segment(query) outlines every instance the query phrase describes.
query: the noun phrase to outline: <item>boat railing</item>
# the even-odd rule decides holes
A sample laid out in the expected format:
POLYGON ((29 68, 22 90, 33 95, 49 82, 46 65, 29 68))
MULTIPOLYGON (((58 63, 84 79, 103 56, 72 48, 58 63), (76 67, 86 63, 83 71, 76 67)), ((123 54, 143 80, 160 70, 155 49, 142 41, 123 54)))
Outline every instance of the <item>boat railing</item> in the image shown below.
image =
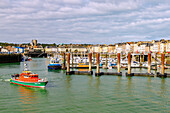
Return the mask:
POLYGON ((46 82, 47 81, 46 77, 45 79, 39 79, 38 82, 46 82))

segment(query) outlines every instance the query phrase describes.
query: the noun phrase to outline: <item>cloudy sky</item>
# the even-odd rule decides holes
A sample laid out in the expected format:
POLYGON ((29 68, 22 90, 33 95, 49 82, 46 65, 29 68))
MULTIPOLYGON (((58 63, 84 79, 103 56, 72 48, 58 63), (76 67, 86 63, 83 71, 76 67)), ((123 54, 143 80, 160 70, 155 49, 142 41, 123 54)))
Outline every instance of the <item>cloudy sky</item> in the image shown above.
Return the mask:
POLYGON ((98 44, 96 43, 105 44, 113 44, 118 42, 137 41, 144 40, 163 39, 170 39, 170 0, 0 0, 0 42, 14 42, 16 43, 29 42, 33 39, 37 39, 41 43, 87 43, 98 44))

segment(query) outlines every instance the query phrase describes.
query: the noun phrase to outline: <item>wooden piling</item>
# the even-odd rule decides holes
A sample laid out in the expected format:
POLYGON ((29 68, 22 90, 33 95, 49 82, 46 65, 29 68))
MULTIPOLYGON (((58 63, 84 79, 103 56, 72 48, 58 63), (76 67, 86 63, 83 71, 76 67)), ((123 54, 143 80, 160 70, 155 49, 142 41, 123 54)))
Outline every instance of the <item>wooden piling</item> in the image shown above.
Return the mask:
POLYGON ((148 73, 151 73, 151 53, 148 53, 148 73))
POLYGON ((92 57, 93 60, 93 64, 95 61, 95 55, 96 53, 94 51, 92 56, 93 58, 92 57))
POLYGON ((107 68, 107 62, 108 64, 107 57, 107 52, 106 55, 105 65, 107 68))
POLYGON ((128 74, 126 71, 126 76, 134 76, 134 73, 131 73, 131 53, 129 51, 128 56, 128 74))
POLYGON ((165 74, 164 67, 164 61, 165 57, 163 52, 161 55, 161 74, 164 75, 165 74))
POLYGON ((161 73, 158 73, 158 76, 161 77, 167 77, 167 73, 165 73, 165 67, 164 66, 165 56, 163 52, 161 55, 161 73))
POLYGON ((100 73, 99 65, 100 61, 99 60, 100 54, 98 52, 96 57, 97 59, 97 69, 96 73, 100 73))
POLYGON ((89 71, 92 71, 91 66, 92 68, 92 53, 89 53, 89 71))
POLYGON ((157 70, 157 53, 155 53, 155 70, 157 70))
POLYGON ((117 53, 117 70, 119 74, 120 72, 120 53, 117 53))
POLYGON ((65 69, 65 52, 63 52, 63 62, 62 69, 65 69))
POLYGON ((97 53, 96 57, 97 59, 97 67, 95 75, 98 76, 102 75, 100 72, 99 66, 100 60, 99 62, 100 58, 99 60, 100 56, 100 53, 97 53))
POLYGON ((67 68, 66 75, 70 75, 71 74, 70 69, 70 53, 67 53, 67 68))
POLYGON ((128 74, 131 74, 131 53, 128 53, 128 74))
POLYGON ((139 65, 141 68, 142 64, 142 54, 140 54, 140 63, 139 65))
POLYGON ((72 54, 72 68, 73 66, 73 59, 74 55, 73 57, 73 51, 72 54))

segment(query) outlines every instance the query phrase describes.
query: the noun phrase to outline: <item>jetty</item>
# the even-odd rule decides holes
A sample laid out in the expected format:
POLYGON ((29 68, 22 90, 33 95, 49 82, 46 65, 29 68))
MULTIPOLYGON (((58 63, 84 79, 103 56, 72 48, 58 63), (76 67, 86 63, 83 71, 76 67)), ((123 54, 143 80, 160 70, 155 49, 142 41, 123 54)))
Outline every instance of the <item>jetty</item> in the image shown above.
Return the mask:
MULTIPOLYGON (((79 67, 79 66, 74 64, 73 61, 74 56, 72 55, 70 58, 70 54, 69 52, 67 53, 62 53, 63 57, 63 65, 62 69, 66 69, 66 75, 71 75, 73 74, 80 75, 78 74, 83 75, 81 74, 88 75, 93 75, 93 73, 92 68, 96 68, 95 76, 110 75, 122 76, 121 67, 122 69, 121 62, 123 57, 121 57, 121 53, 118 53, 115 55, 117 60, 116 65, 117 66, 113 66, 113 68, 117 68, 117 72, 102 72, 101 73, 100 68, 106 68, 107 70, 108 60, 104 61, 107 62, 102 66, 100 66, 101 56, 100 58, 100 53, 92 53, 94 54, 95 54, 94 57, 91 52, 90 54, 89 52, 88 56, 88 60, 89 60, 88 66, 84 67, 79 67), (89 70, 83 71, 71 71, 70 68, 74 68, 81 69, 85 68, 89 70), (94 60, 95 59, 91 57, 93 57, 97 60, 95 65, 94 61, 92 63, 92 59, 94 60), (71 65, 70 63, 71 60, 71 65)), ((127 76, 139 76, 162 77, 170 77, 170 73, 165 73, 165 54, 163 53, 159 54, 161 57, 159 67, 161 71, 158 72, 157 69, 158 68, 157 66, 158 64, 156 59, 158 54, 154 54, 155 56, 154 58, 152 53, 149 53, 145 56, 147 56, 147 66, 143 66, 141 65, 143 62, 142 63, 141 53, 139 57, 140 58, 140 65, 135 67, 132 67, 132 64, 131 64, 134 54, 132 54, 129 52, 125 57, 129 58, 128 59, 127 65, 126 67, 122 67, 126 70, 127 68, 127 72, 124 74, 127 76), (132 68, 147 68, 148 70, 148 72, 146 73, 132 73, 131 70, 132 68), (155 61, 155 65, 151 65, 151 61, 153 60, 155 61), (152 68, 153 69, 157 72, 155 73, 151 73, 152 68)))

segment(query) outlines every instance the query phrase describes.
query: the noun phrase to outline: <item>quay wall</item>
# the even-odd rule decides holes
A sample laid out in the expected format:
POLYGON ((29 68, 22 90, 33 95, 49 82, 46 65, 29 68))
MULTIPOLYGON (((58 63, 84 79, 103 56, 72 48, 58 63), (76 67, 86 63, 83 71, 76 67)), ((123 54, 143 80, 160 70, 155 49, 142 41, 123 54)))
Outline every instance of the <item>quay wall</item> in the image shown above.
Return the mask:
POLYGON ((25 53, 26 56, 31 57, 38 58, 47 57, 47 53, 41 53, 36 52, 32 53, 25 53))
POLYGON ((8 63, 21 62, 22 60, 22 55, 20 54, 0 54, 0 63, 8 63))

